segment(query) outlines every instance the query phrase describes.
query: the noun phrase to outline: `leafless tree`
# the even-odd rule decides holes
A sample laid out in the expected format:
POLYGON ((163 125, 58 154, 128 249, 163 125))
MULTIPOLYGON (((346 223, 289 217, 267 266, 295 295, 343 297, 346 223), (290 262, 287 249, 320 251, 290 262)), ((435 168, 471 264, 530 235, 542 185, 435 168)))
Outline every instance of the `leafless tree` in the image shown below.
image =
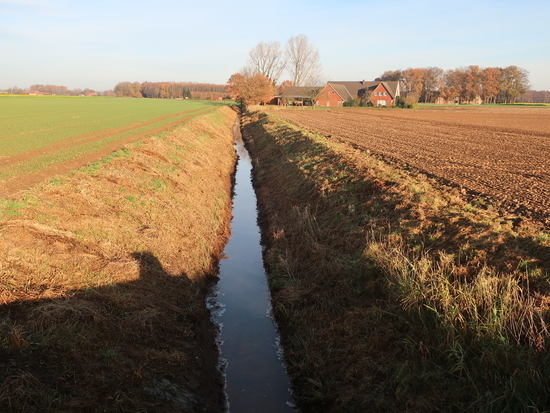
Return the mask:
POLYGON ((250 65, 243 67, 238 73, 246 77, 252 77, 256 74, 258 73, 263 74, 250 65))
POLYGON ((286 49, 286 53, 287 69, 290 73, 294 86, 301 86, 305 85, 312 86, 317 80, 321 78, 320 72, 321 72, 320 57, 318 49, 309 43, 307 36, 300 34, 301 35, 291 37, 288 41, 286 49))
POLYGON ((284 53, 279 42, 275 41, 266 43, 262 41, 253 48, 249 53, 249 67, 253 69, 254 71, 267 77, 275 85, 280 77, 286 65, 284 57, 284 53))

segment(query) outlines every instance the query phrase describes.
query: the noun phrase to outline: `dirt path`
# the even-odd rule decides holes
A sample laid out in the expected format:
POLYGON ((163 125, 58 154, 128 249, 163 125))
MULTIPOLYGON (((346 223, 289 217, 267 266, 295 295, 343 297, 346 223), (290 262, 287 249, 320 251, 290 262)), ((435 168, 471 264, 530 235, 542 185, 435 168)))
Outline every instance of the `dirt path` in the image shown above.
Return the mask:
POLYGON ((521 111, 505 108, 472 108, 471 110, 441 111, 334 110, 330 111, 298 110, 279 110, 278 114, 302 127, 313 129, 390 159, 403 165, 413 167, 473 192, 497 205, 550 223, 550 111, 545 108, 521 111))

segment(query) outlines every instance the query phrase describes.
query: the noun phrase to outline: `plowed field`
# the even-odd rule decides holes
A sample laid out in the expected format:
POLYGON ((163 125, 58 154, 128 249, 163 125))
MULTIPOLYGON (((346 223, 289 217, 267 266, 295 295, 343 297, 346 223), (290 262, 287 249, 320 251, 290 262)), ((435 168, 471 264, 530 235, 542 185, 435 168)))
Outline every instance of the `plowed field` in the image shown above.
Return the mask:
POLYGON ((281 109, 276 113, 301 127, 315 130, 404 165, 410 166, 437 177, 453 185, 459 186, 496 205, 550 223, 550 108, 492 107, 458 107, 411 110, 347 109, 322 110, 302 109, 281 109))

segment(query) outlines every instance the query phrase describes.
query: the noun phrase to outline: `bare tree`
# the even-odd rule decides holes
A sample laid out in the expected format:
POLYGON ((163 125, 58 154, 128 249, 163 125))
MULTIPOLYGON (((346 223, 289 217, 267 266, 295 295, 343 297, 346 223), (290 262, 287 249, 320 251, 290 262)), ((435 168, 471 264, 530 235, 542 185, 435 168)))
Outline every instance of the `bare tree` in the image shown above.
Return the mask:
POLYGON ((243 67, 238 73, 246 77, 252 77, 256 74, 261 73, 259 74, 263 74, 250 65, 243 67))
POLYGON ((254 71, 267 77, 275 85, 285 68, 286 64, 283 51, 279 42, 275 41, 266 43, 262 41, 249 52, 249 65, 254 71))
POLYGON ((317 48, 309 43, 307 36, 300 34, 301 35, 291 37, 288 41, 286 49, 287 70, 290 72, 294 86, 312 85, 321 78, 320 71, 321 73, 320 56, 317 48))
POLYGON ((481 77, 481 96, 485 103, 494 102, 496 101, 496 97, 499 91, 499 80, 501 68, 489 67, 482 70, 481 77))

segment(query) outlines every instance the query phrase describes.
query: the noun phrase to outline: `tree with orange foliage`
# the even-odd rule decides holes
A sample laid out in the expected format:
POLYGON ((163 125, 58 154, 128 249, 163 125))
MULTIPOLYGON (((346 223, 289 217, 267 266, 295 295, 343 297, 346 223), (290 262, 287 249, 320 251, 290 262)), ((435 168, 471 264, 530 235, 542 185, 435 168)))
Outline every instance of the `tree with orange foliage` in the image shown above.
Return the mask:
POLYGON ((262 103, 267 103, 273 96, 273 86, 271 80, 262 74, 258 73, 253 74, 244 72, 246 73, 236 73, 232 75, 228 81, 227 89, 232 97, 240 103, 245 106, 262 103))
POLYGON ((448 102, 460 103, 460 97, 462 92, 463 76, 462 77, 463 72, 458 69, 455 70, 451 69, 446 71, 444 75, 445 79, 444 85, 440 88, 439 93, 442 98, 448 102))
POLYGON ((472 102, 481 95, 482 76, 480 67, 476 65, 471 65, 463 70, 464 74, 464 81, 462 97, 466 101, 472 102))
POLYGON ((512 103, 529 90, 529 71, 516 66, 509 66, 505 68, 491 67, 483 69, 476 65, 469 66, 445 71, 437 67, 419 68, 409 68, 405 70, 387 71, 380 77, 376 79, 384 81, 395 80, 401 81, 402 87, 402 96, 412 101, 418 98, 424 102, 435 102, 438 97, 448 102, 461 103, 512 103))
POLYGON ((499 85, 500 69, 493 67, 489 67, 482 70, 481 77, 481 96, 485 103, 489 103, 492 99, 494 101, 499 91, 499 85))
POLYGON ((417 102, 419 99, 423 89, 425 75, 426 73, 426 69, 418 68, 409 68, 402 72, 402 83, 404 87, 404 95, 411 98, 417 102))

